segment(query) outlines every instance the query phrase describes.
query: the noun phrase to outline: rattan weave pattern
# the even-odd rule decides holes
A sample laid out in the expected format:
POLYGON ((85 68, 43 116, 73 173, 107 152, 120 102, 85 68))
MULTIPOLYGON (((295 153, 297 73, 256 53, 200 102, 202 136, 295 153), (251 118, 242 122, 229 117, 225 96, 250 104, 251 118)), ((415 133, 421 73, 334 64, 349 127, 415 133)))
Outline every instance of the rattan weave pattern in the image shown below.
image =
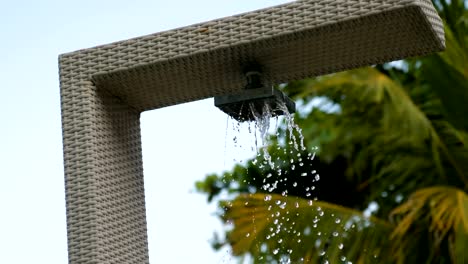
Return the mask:
POLYGON ((445 43, 442 23, 429 0, 302 0, 270 8, 159 33, 65 54, 59 56, 67 209, 69 262, 73 264, 82 263, 148 263, 148 257, 139 117, 142 111, 234 92, 245 86, 241 68, 247 63, 254 60, 262 64, 266 84, 275 84, 292 80, 443 50, 445 43))
POLYGON ((112 90, 112 94, 119 96, 130 105, 142 111, 184 102, 205 98, 227 92, 233 92, 243 87, 243 79, 239 68, 249 60, 257 60, 266 65, 266 82, 276 83, 397 59, 424 54, 430 51, 443 49, 444 41, 442 24, 429 0, 313 0, 296 2, 258 11, 110 44, 67 54, 61 56, 61 64, 65 67, 80 63, 85 78, 92 76, 95 83, 112 90), (294 74, 288 73, 289 67, 304 67, 301 71, 294 70, 294 74), (348 59, 335 55, 341 51, 348 59), (425 32, 425 36, 417 36, 419 32, 425 32), (285 55, 286 50, 293 54, 285 55), (309 65, 318 64, 315 68, 309 65), (368 53, 373 49, 376 53, 368 53), (297 63, 300 58, 303 63, 297 63))
POLYGON ((143 178, 139 121, 140 113, 130 108, 104 90, 98 90, 90 81, 68 88, 62 87, 62 111, 67 197, 69 263, 148 263, 143 178))

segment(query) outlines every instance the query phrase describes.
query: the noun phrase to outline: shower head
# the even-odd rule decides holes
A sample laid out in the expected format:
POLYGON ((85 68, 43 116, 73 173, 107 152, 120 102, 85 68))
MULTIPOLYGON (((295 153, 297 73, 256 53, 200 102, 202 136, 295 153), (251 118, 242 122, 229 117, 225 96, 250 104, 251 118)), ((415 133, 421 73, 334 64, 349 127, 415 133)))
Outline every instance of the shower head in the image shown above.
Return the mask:
POLYGON ((262 116, 268 113, 272 116, 277 116, 286 114, 286 112, 291 113, 295 113, 295 106, 294 102, 280 91, 276 89, 263 87, 250 90, 245 90, 241 93, 232 95, 220 96, 215 97, 215 106, 233 118, 241 122, 246 121, 251 121, 255 120, 255 117, 262 116))
POLYGON ((247 84, 244 90, 240 93, 222 96, 217 96, 214 98, 215 106, 233 118, 241 122, 246 121, 253 121, 257 117, 266 115, 277 116, 295 112, 295 103, 282 92, 272 87, 266 87, 261 84, 261 73, 258 71, 248 71, 246 74, 247 80, 247 84))

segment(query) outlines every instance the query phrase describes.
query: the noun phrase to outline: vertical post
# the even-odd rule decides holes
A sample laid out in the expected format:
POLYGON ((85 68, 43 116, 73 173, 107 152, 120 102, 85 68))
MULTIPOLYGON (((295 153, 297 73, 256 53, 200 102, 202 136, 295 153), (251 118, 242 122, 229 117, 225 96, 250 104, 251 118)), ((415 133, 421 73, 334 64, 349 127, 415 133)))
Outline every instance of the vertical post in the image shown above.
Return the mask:
POLYGON ((67 212, 68 244, 69 264, 92 263, 149 263, 148 254, 145 208, 139 112, 124 104, 118 99, 105 91, 97 89, 92 82, 79 78, 70 78, 65 72, 61 72, 62 123, 64 151, 67 212))

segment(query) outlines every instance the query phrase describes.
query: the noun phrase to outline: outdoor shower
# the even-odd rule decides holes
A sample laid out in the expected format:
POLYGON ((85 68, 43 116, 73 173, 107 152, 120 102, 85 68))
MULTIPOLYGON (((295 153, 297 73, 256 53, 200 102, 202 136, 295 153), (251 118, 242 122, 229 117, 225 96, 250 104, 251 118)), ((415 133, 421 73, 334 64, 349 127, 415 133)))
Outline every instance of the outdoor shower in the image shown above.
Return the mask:
POLYGON ((149 263, 148 250, 140 125, 140 114, 145 111, 197 100, 215 97, 215 105, 235 119, 253 119, 244 109, 245 101, 261 112, 266 102, 270 102, 274 109, 277 102, 284 103, 291 113, 295 107, 290 99, 271 87, 295 80, 441 51, 445 48, 443 23, 429 0, 298 0, 285 4, 238 15, 64 54, 59 56, 63 141, 66 195, 69 263, 149 263), (241 69, 253 61, 257 62, 262 68, 241 69))

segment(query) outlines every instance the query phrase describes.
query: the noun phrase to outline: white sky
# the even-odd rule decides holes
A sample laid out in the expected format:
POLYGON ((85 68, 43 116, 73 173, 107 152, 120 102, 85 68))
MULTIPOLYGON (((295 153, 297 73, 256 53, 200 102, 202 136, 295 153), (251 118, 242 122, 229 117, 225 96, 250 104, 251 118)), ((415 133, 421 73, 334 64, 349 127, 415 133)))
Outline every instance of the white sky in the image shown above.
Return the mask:
MULTIPOLYGON (((0 263, 67 263, 66 221, 61 136, 60 105, 57 58, 59 54, 192 24, 286 2, 286 0, 209 0, 135 1, 105 0, 58 1, 49 0, 39 1, 3 0, 0 4, 0 167, 0 263)), ((204 196, 191 192, 195 181, 203 178, 208 173, 229 169, 232 164, 231 154, 225 155, 226 116, 216 109, 211 99, 150 112, 142 114, 142 127, 150 258, 150 263, 230 263, 229 256, 224 252, 214 254, 208 242, 214 229, 219 228, 219 221, 211 215, 215 208, 208 206, 204 196)))

